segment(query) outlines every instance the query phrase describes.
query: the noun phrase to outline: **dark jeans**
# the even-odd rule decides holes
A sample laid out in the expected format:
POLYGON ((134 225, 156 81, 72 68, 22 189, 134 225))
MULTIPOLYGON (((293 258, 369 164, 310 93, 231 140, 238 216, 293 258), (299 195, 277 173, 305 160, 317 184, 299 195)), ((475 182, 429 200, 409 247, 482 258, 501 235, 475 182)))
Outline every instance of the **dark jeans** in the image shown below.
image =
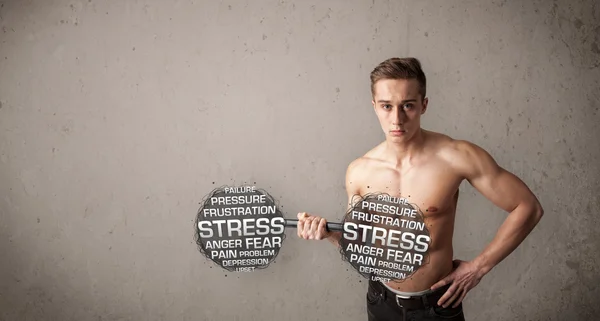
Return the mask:
POLYGON ((435 291, 424 295, 418 300, 413 300, 410 302, 404 302, 396 299, 396 294, 379 282, 369 281, 368 291, 366 296, 368 319, 370 321, 434 321, 439 320, 464 321, 465 319, 461 303, 458 307, 454 308, 450 305, 446 309, 436 304, 437 300, 442 297, 449 286, 446 286, 435 291), (414 308, 415 305, 422 305, 422 307, 414 308))

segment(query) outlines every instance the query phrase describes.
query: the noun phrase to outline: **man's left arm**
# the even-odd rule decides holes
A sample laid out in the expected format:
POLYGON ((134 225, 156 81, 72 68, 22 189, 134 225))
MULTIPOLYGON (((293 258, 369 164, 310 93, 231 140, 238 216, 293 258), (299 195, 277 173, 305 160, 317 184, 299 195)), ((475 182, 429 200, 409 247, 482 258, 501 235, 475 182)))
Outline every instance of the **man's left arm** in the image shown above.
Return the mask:
POLYGON ((530 233, 540 220, 543 215, 543 209, 537 198, 521 179, 499 166, 491 156, 483 149, 471 143, 462 141, 457 143, 456 156, 459 161, 455 162, 457 168, 473 187, 494 204, 509 213, 503 224, 499 228, 494 238, 476 258, 468 262, 455 260, 455 268, 451 274, 434 285, 432 290, 451 283, 451 288, 439 299, 439 304, 446 307, 450 304, 457 306, 464 298, 469 290, 476 286, 484 275, 488 273, 498 264, 516 249, 530 233))

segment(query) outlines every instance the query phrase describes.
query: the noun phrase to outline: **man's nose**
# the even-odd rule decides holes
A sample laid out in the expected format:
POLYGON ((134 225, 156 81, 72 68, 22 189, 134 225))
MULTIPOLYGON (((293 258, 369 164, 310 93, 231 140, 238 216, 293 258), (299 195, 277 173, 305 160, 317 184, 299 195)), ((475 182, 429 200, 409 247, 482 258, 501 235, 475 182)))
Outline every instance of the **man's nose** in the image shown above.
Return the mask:
POLYGON ((396 125, 404 123, 406 120, 407 116, 405 112, 402 108, 398 107, 393 111, 393 124, 396 125))

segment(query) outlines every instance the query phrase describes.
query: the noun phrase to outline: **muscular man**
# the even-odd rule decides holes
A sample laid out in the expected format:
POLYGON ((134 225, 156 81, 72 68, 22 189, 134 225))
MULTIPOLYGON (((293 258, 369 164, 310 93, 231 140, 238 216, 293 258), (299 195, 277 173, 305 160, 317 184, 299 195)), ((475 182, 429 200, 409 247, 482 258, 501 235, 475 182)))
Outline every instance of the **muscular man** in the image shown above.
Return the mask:
MULTIPOLYGON (((346 175, 346 188, 350 203, 354 196, 377 192, 387 193, 392 196, 406 198, 421 209, 430 234, 429 262, 418 269, 408 279, 386 283, 370 281, 367 296, 368 320, 464 320, 462 302, 468 292, 478 284, 482 278, 513 251, 533 229, 543 215, 543 209, 536 197, 518 177, 499 166, 487 151, 470 142, 454 139, 446 135, 421 128, 420 119, 427 109, 426 78, 417 59, 413 58, 393 58, 380 63, 371 73, 371 86, 373 107, 385 136, 385 140, 362 156, 349 164, 346 175), (509 213, 490 244, 476 257, 469 261, 453 260, 453 235, 459 188, 462 180, 467 180, 477 190, 494 204, 509 213)), ((341 232, 329 232, 325 229, 326 219, 307 213, 298 213, 298 236, 304 239, 315 240, 327 239, 339 247, 341 232)))

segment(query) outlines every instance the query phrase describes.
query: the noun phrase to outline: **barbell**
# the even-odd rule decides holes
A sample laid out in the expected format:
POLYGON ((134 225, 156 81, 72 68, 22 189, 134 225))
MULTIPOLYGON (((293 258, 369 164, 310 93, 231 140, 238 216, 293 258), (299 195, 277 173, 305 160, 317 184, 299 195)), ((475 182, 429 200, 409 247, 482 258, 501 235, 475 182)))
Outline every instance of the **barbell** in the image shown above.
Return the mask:
MULTIPOLYGON (((422 212, 405 198, 391 196, 385 193, 372 193, 362 196, 356 195, 346 213, 342 222, 327 222, 326 229, 341 233, 339 248, 342 259, 347 262, 361 275, 367 278, 384 282, 406 279, 427 262, 431 240, 422 212)), ((297 228, 299 219, 286 219, 272 196, 264 190, 252 185, 242 186, 227 186, 215 189, 204 198, 196 215, 194 236, 200 252, 223 269, 232 272, 248 272, 266 268, 275 260, 284 242, 286 228, 297 228)))

